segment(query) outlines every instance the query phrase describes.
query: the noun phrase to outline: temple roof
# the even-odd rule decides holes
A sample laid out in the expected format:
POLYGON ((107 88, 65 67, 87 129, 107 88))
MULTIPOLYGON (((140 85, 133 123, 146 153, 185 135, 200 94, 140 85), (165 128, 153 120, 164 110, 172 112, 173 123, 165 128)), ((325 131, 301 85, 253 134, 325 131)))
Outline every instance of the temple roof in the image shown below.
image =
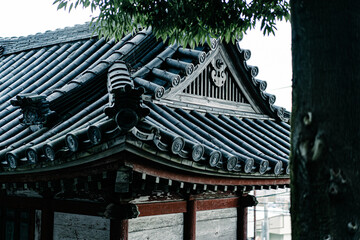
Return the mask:
POLYGON ((167 167, 197 174, 230 178, 289 178, 289 113, 274 104, 276 96, 266 93, 266 82, 256 79, 258 68, 246 64, 251 55, 250 51, 241 49, 239 44, 224 44, 213 38, 211 43, 192 49, 156 39, 149 28, 134 34, 128 34, 119 42, 96 37, 84 24, 73 27, 20 38, 0 38, 1 53, 0 58, 0 158, 1 164, 0 175, 16 175, 69 167, 105 158, 126 151, 167 167))

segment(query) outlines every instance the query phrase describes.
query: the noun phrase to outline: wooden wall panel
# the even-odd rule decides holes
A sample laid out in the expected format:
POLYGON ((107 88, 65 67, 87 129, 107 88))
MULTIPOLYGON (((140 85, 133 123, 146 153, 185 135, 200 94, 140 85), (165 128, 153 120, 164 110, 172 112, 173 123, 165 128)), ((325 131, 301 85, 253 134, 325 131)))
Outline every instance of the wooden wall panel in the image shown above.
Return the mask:
POLYGON ((170 214, 154 216, 141 217, 134 219, 129 219, 129 233, 128 240, 139 240, 143 239, 150 240, 183 240, 183 225, 184 221, 182 212, 177 214, 170 214))
POLYGON ((84 215, 55 212, 54 217, 54 240, 60 240, 97 239, 110 239, 110 220, 101 217, 89 216, 84 215))

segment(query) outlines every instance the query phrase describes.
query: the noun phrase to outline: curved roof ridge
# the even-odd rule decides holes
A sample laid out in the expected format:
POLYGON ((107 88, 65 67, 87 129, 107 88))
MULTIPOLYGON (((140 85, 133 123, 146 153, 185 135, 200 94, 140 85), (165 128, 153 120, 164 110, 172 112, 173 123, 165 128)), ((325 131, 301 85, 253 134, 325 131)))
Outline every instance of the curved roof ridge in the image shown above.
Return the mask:
POLYGON ((136 46, 140 44, 151 35, 151 30, 145 29, 140 31, 134 35, 129 34, 122 39, 116 46, 119 49, 113 49, 111 53, 105 59, 103 58, 93 64, 76 78, 59 88, 53 90, 48 96, 49 103, 67 94, 64 94, 77 88, 81 88, 84 83, 93 80, 97 76, 103 73, 117 60, 122 58, 132 52, 136 46))
POLYGON ((31 35, 18 37, 0 38, 0 46, 3 50, 2 55, 6 55, 14 53, 28 50, 38 48, 75 41, 92 38, 98 36, 91 28, 89 23, 84 24, 78 24, 74 26, 70 27, 61 28, 54 30, 49 30, 43 33, 38 33, 31 35))
POLYGON ((161 49, 157 49, 157 52, 150 61, 145 63, 134 71, 131 75, 137 85, 142 86, 146 88, 146 94, 151 96, 154 99, 160 99, 182 83, 184 82, 192 76, 196 69, 203 65, 208 58, 218 45, 218 40, 212 38, 212 42, 209 44, 200 45, 194 49, 179 45, 178 43, 170 44, 161 49))
POLYGON ((276 100, 276 96, 267 92, 266 91, 267 85, 266 81, 257 79, 255 78, 258 74, 259 70, 257 66, 252 66, 247 64, 247 62, 251 56, 251 51, 246 49, 242 49, 240 46, 240 41, 238 41, 236 45, 237 50, 240 54, 239 55, 241 59, 242 64, 244 68, 248 73, 248 77, 252 80, 250 82, 260 98, 264 102, 264 106, 267 110, 275 119, 279 119, 285 122, 289 122, 290 114, 286 109, 280 106, 274 105, 276 100))

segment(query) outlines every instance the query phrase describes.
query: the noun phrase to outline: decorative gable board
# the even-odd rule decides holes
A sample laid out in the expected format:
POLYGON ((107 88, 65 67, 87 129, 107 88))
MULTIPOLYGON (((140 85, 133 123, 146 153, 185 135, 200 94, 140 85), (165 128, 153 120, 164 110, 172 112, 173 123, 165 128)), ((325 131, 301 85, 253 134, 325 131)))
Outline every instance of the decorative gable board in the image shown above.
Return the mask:
POLYGON ((199 105, 204 107, 225 109, 254 114, 261 114, 261 112, 255 101, 251 98, 250 94, 244 86, 240 74, 228 56, 224 47, 221 44, 215 51, 211 52, 204 64, 198 66, 192 75, 187 78, 180 84, 174 88, 160 100, 182 105, 187 102, 190 105, 199 105))
POLYGON ((214 58, 211 64, 210 64, 196 77, 194 81, 189 84, 182 92, 184 95, 186 94, 204 97, 207 98, 211 98, 215 100, 223 100, 232 102, 237 103, 249 103, 245 96, 239 87, 237 83, 231 73, 226 66, 222 70, 217 70, 214 66, 213 62, 218 61, 214 58))

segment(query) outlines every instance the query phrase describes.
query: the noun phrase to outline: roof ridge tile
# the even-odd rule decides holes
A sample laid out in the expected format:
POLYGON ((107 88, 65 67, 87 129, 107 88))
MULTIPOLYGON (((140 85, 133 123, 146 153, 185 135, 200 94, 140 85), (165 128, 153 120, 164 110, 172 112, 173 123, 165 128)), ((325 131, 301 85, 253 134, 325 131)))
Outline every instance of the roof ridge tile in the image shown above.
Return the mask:
POLYGON ((26 51, 32 49, 59 44, 62 44, 68 42, 76 41, 84 39, 87 39, 98 36, 91 28, 90 23, 81 24, 70 27, 66 27, 62 29, 50 30, 43 33, 37 33, 33 35, 17 37, 5 38, 0 38, 0 45, 3 49, 2 55, 6 55, 19 52, 26 51))

